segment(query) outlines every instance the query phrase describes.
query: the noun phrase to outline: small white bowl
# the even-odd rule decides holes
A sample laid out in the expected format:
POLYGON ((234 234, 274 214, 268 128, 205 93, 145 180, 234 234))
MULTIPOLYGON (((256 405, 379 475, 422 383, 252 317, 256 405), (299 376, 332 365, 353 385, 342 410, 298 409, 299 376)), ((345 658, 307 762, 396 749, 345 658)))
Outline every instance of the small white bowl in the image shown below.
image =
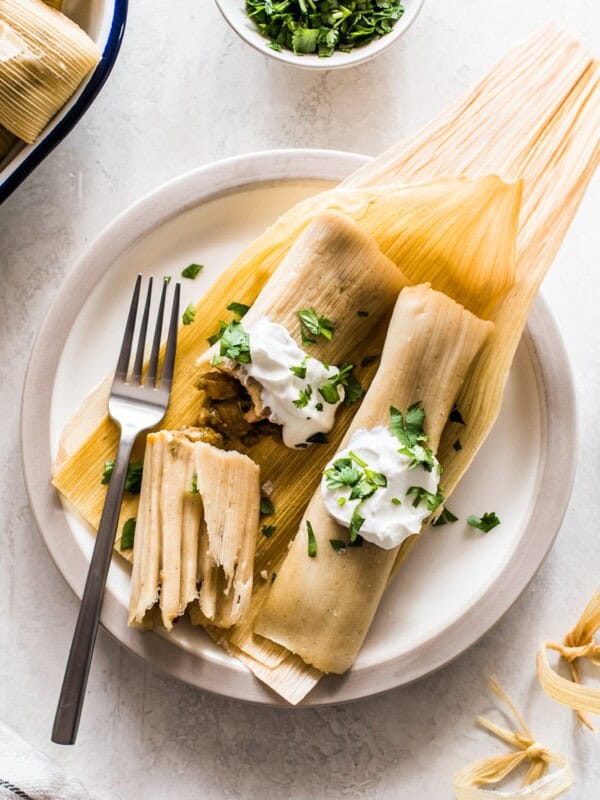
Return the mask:
POLYGON ((276 60, 301 68, 326 70, 350 67, 370 60, 382 52, 399 39, 412 24, 421 10, 424 0, 403 0, 404 13, 390 32, 374 40, 347 53, 336 50, 331 57, 321 57, 312 54, 298 55, 289 50, 275 51, 269 47, 269 40, 264 37, 246 13, 244 0, 215 0, 218 8, 232 29, 248 44, 260 52, 276 60))

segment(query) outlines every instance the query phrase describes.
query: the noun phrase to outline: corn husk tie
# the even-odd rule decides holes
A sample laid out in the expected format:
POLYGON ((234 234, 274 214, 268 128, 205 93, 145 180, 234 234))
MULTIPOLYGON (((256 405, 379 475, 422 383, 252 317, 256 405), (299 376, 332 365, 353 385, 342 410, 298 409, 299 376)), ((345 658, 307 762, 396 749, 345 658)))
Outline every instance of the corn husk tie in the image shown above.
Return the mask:
POLYGON ((537 654, 536 662, 538 678, 542 687, 548 696, 576 711, 579 722, 594 731, 594 727, 586 713, 600 714, 600 689, 594 689, 581 685, 578 661, 581 658, 588 658, 595 666, 600 667, 600 645, 594 641, 594 636, 600 627, 600 590, 598 590, 589 602, 576 626, 568 633, 562 644, 548 641, 544 642, 537 654), (569 665, 572 677, 571 681, 559 675, 549 666, 546 650, 556 650, 569 665))
POLYGON ((571 787, 573 780, 571 771, 564 756, 551 750, 537 742, 524 720, 500 685, 496 677, 491 677, 490 688, 508 708, 519 726, 519 730, 512 732, 481 716, 478 717, 478 722, 489 731, 502 740, 513 747, 515 751, 473 762, 454 775, 453 786, 457 800, 549 800, 553 800, 571 787), (530 761, 521 789, 502 791, 490 790, 480 787, 491 784, 498 784, 520 766, 530 761), (558 769, 548 773, 549 765, 555 765, 558 769))

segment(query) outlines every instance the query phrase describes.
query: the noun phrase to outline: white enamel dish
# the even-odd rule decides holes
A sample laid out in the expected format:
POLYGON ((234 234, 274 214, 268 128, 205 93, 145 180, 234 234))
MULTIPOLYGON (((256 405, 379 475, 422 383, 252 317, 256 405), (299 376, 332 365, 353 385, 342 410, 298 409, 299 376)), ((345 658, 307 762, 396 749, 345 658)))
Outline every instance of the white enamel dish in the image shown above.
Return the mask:
MULTIPOLYGON (((537 298, 509 378, 502 410, 496 425, 449 505, 462 521, 468 514, 496 510, 503 524, 486 536, 460 522, 426 532, 388 590, 357 663, 346 676, 324 678, 304 704, 323 704, 359 698, 408 683, 444 665, 479 639, 507 610, 530 581, 552 545, 566 509, 574 473, 575 404, 569 366, 557 327, 544 300, 537 298)), ((183 306, 198 299, 237 253, 280 214, 297 201, 339 181, 366 161, 362 156, 331 151, 295 150, 253 154, 228 160, 194 171, 160 188, 126 211, 103 233, 70 272, 41 329, 31 357, 23 395, 22 420, 23 463, 31 503, 45 543, 68 583, 80 597, 93 544, 92 530, 70 509, 64 506, 50 485, 50 468, 61 429, 91 388, 113 369, 135 273, 177 276, 190 261, 207 265, 196 281, 183 281, 183 306)), ((171 675, 199 687, 228 696, 263 703, 282 703, 238 662, 212 643, 202 630, 181 623, 173 634, 137 632, 126 627, 130 567, 117 556, 111 565, 101 623, 121 643, 171 675)))
POLYGON ((320 57, 314 54, 301 55, 285 49, 277 51, 269 47, 269 40, 262 35, 256 26, 246 13, 244 0, 215 0, 218 8, 226 21, 240 38, 256 50, 277 61, 297 67, 313 70, 327 70, 350 67, 370 61, 393 44, 409 29, 420 13, 424 0, 403 0, 404 12, 390 32, 374 40, 347 53, 337 50, 329 57, 320 57))
POLYGON ((59 144, 78 122, 94 100, 110 73, 118 55, 126 23, 128 0, 65 0, 62 11, 81 26, 98 45, 102 54, 99 63, 83 82, 75 94, 51 121, 34 144, 16 143, 4 159, 0 159, 0 204, 4 201, 55 147, 59 144))

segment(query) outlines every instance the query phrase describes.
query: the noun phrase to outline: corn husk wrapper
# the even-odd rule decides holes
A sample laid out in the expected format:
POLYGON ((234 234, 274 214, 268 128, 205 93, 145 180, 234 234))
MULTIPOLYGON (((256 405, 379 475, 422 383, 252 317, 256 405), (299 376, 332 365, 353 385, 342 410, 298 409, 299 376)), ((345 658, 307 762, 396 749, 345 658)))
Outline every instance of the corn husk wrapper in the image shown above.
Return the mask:
POLYGON ((246 456, 233 451, 226 452, 202 441, 192 441, 187 433, 160 431, 147 437, 134 547, 134 561, 129 609, 129 624, 147 628, 155 619, 153 608, 159 605, 162 625, 170 631, 175 621, 192 603, 205 621, 226 628, 238 622, 247 610, 252 590, 254 552, 259 523, 260 485, 259 468, 246 456))
MULTIPOLYGON (((348 532, 328 514, 318 487, 303 517, 300 527, 254 626, 256 633, 285 647, 313 666, 327 672, 343 673, 352 665, 365 638, 386 586, 399 548, 387 550, 365 541, 361 547, 348 547, 343 554, 336 553, 330 545, 331 540, 347 541, 348 532), (316 558, 307 557, 307 520, 311 523, 316 540, 316 558)), ((389 425, 391 405, 405 411, 413 403, 420 402, 425 412, 425 428, 431 449, 436 451, 445 425, 468 370, 481 347, 493 330, 493 324, 479 319, 449 298, 425 285, 405 288, 398 298, 388 331, 379 369, 341 445, 346 448, 354 431, 389 425)))
MULTIPOLYGON (((340 364, 355 354, 374 329, 387 323, 398 294, 407 283, 405 276, 390 259, 383 255, 374 238, 348 216, 335 211, 327 211, 315 217, 302 231, 279 266, 268 279, 244 317, 243 325, 248 327, 262 316, 285 327, 300 347, 307 350, 311 356, 331 364, 340 364), (334 335, 330 341, 320 335, 310 346, 303 344, 298 310, 312 308, 333 323, 334 335), (365 316, 357 318, 359 309, 365 316)), ((208 368, 214 347, 199 359, 198 366, 208 368)))
POLYGON ((576 711, 579 722, 592 730, 596 730, 586 714, 600 714, 600 689, 582 686, 578 659, 589 659, 594 666, 600 667, 600 645, 593 639, 600 626, 600 589, 590 600, 577 624, 567 635, 562 643, 550 641, 544 642, 537 654, 536 663, 538 677, 540 684, 548 696, 576 711), (568 664, 572 675, 572 682, 561 676, 550 666, 547 656, 547 650, 557 651, 568 664))
POLYGON ((510 731, 479 715, 478 722, 490 732, 515 749, 513 752, 480 760, 469 764, 454 776, 453 786, 457 800, 554 800, 570 788, 573 782, 571 770, 564 756, 537 742, 524 720, 504 691, 496 678, 492 676, 489 687, 508 708, 519 727, 517 731, 510 731), (520 766, 528 763, 529 767, 523 781, 522 788, 513 791, 496 789, 490 790, 482 787, 498 784, 520 766), (550 765, 557 767, 554 771, 547 773, 550 765))
MULTIPOLYGON (((174 396, 176 413, 168 426, 176 428, 194 421, 194 376, 192 368, 199 341, 213 332, 220 311, 233 299, 251 304, 299 231, 318 213, 329 208, 345 211, 362 225, 363 209, 373 208, 375 199, 401 194, 402 203, 385 210, 398 219, 398 225, 374 235, 386 253, 405 229, 403 214, 410 212, 412 187, 398 185, 416 180, 424 182, 443 179, 450 193, 454 188, 444 175, 499 173, 508 178, 524 178, 513 287, 494 310, 495 333, 482 350, 457 402, 469 424, 469 436, 461 432, 462 452, 452 451, 455 434, 450 428, 443 436, 438 454, 445 468, 444 485, 448 495, 471 461, 497 415, 510 365, 533 297, 564 236, 599 158, 600 107, 597 65, 587 51, 567 35, 548 28, 531 41, 511 52, 468 96, 418 134, 363 169, 337 189, 300 204, 282 217, 240 256, 204 298, 195 324, 181 330, 174 396)), ((66 430, 59 449, 54 483, 93 526, 97 524, 105 492, 98 479, 103 461, 113 456, 118 435, 105 416, 107 382, 91 396, 66 430)), ((252 612, 259 608, 270 584, 259 577, 261 572, 276 572, 317 482, 320 466, 313 472, 300 456, 296 469, 285 469, 285 461, 272 458, 279 471, 266 476, 280 479, 274 497, 277 508, 278 535, 257 544, 252 612)), ((246 664, 261 663, 260 678, 294 703, 317 679, 312 668, 297 669, 289 679, 278 680, 280 666, 289 664, 289 651, 252 634, 252 613, 247 624, 236 628, 233 636, 211 629, 211 636, 224 639, 247 654, 246 664)), ((412 282, 428 281, 435 266, 419 257, 419 248, 406 247, 396 258, 416 264, 412 282)), ((376 352, 383 339, 374 335, 371 348, 357 353, 355 360, 376 352)), ((135 499, 124 503, 122 519, 135 515, 135 499)), ((395 565, 402 563, 415 539, 402 546, 395 565)), ((464 274, 458 246, 453 255, 459 262, 451 274, 464 274)), ((264 446, 264 456, 275 456, 278 452, 273 443, 264 446)), ((360 378, 367 384, 376 367, 366 368, 360 378)), ((336 448, 335 438, 330 449, 323 448, 322 464, 336 448)), ((433 285, 457 299, 452 286, 433 285)), ((483 313, 469 301, 462 303, 474 313, 483 313)), ((468 241, 475 231, 464 229, 462 241, 468 241)), ((486 309, 495 291, 484 296, 486 309)), ((468 279, 461 280, 459 289, 468 288, 468 279)), ((251 456, 260 463, 258 448, 251 456)), ((506 277, 493 283, 506 286, 506 277)))
POLYGON ((66 16, 40 0, 0 0, 0 123, 20 139, 32 143, 54 115, 63 107, 101 57, 98 47, 82 29, 66 16))

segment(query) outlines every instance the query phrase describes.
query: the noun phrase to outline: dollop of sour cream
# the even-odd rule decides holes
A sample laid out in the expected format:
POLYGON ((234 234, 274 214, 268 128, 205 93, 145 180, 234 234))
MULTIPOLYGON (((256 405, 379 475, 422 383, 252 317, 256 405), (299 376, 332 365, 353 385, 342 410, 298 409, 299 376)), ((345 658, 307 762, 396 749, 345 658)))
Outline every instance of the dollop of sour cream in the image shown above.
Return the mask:
POLYGON ((329 404, 319 392, 319 387, 339 373, 337 367, 327 366, 301 349, 285 327, 263 316, 244 326, 249 336, 251 363, 237 365, 236 374, 244 385, 251 378, 261 386, 261 405, 267 410, 268 420, 282 426, 283 443, 290 448, 304 447, 310 437, 320 433, 325 434, 333 428, 336 411, 345 396, 343 386, 337 386, 338 402, 329 404), (306 370, 302 378, 291 368, 306 370))
POLYGON ((435 457, 432 471, 428 472, 420 466, 410 468, 413 459, 398 450, 403 446, 387 427, 380 425, 369 430, 360 428, 352 436, 346 448, 338 452, 325 469, 321 483, 321 494, 328 513, 344 527, 349 527, 356 508, 364 521, 359 531, 362 538, 385 549, 398 547, 408 536, 419 532, 425 519, 432 513, 423 499, 415 505, 416 493, 406 494, 413 487, 419 487, 434 495, 438 490, 440 475, 439 463, 435 457), (330 488, 326 472, 340 459, 351 459, 360 471, 359 461, 365 463, 367 469, 385 476, 386 485, 378 487, 372 495, 365 499, 350 500, 351 486, 330 488))

